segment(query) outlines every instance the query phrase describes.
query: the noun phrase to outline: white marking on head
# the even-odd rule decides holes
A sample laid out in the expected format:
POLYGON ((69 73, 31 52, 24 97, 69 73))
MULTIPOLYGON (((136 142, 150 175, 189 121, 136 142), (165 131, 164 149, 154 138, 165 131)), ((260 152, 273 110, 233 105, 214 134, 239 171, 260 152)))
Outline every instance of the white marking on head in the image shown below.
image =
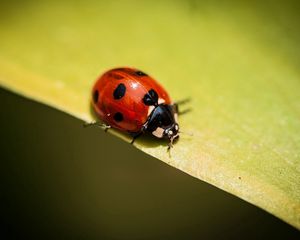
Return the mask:
POLYGON ((159 138, 162 138, 163 137, 164 129, 159 127, 154 131, 152 133, 153 135, 159 138))
POLYGON ((175 126, 175 130, 178 131, 179 127, 176 123, 175 126))
POLYGON ((161 98, 158 99, 158 104, 166 103, 165 102, 165 100, 161 98))
POLYGON ((169 135, 172 135, 173 133, 172 129, 171 131, 170 129, 168 132, 169 135))
POLYGON ((154 109, 156 107, 152 106, 149 106, 147 116, 151 116, 150 115, 154 109))

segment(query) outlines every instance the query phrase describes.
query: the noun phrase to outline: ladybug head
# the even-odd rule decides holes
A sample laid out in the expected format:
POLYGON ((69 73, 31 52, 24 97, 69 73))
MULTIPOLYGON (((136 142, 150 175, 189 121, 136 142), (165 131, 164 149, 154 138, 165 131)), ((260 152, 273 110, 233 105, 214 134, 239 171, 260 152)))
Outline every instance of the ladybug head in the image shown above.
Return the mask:
POLYGON ((174 124, 164 130, 164 136, 162 137, 166 138, 171 139, 173 138, 174 139, 178 137, 179 135, 178 131, 179 129, 179 125, 176 123, 174 123, 174 124))
POLYGON ((179 125, 176 123, 173 124, 173 125, 169 127, 164 130, 163 137, 169 139, 171 143, 176 139, 179 138, 179 125))
POLYGON ((171 143, 172 142, 179 137, 179 126, 177 122, 176 121, 176 117, 177 113, 175 111, 174 113, 174 108, 170 105, 161 104, 157 106, 156 106, 149 117, 148 122, 146 128, 146 130, 152 133, 155 137, 160 138, 164 138, 169 139, 171 143))

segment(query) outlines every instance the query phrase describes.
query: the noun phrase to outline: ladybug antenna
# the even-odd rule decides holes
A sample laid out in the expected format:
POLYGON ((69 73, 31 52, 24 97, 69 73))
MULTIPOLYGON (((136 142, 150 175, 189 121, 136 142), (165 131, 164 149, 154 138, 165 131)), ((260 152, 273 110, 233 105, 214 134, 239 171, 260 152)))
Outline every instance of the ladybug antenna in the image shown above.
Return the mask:
POLYGON ((193 134, 189 132, 182 132, 181 130, 177 131, 181 134, 188 135, 189 136, 193 136, 193 134))
POLYGON ((187 98, 180 100, 175 103, 178 105, 182 105, 187 103, 191 101, 191 98, 187 98))

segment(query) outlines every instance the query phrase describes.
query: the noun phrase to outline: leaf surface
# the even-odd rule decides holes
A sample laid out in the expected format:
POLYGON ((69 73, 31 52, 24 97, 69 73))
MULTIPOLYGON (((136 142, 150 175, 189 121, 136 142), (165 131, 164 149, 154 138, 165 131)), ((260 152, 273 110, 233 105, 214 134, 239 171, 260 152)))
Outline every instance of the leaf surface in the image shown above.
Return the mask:
MULTIPOLYGON (((56 1, 36 1, 17 2, 2 4, 0 12, 0 83, 3 87, 61 110, 86 121, 94 120, 90 107, 90 91, 94 81, 101 73, 113 67, 128 66, 139 68, 151 75, 167 88, 174 101, 190 97, 193 101, 188 105, 193 111, 180 117, 181 130, 192 135, 183 134, 173 149, 171 159, 166 151, 166 143, 147 138, 136 140, 136 147, 149 154, 195 177, 214 185, 262 208, 300 229, 300 44, 298 5, 294 3, 254 2, 248 4, 237 2, 231 4, 212 1, 201 3, 197 1, 86 1, 82 2, 56 1)), ((117 135, 129 141, 126 136, 113 131, 117 135)))

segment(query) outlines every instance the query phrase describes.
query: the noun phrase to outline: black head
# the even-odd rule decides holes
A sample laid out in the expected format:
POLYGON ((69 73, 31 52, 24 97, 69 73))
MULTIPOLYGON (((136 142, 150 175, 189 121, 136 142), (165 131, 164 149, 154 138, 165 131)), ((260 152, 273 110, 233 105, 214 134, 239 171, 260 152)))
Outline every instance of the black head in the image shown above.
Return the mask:
POLYGON ((156 137, 160 138, 164 138, 169 139, 171 143, 172 141, 179 137, 179 126, 177 122, 176 123, 177 114, 174 109, 172 105, 161 104, 156 106, 149 117, 146 127, 146 130, 152 134, 156 137))

